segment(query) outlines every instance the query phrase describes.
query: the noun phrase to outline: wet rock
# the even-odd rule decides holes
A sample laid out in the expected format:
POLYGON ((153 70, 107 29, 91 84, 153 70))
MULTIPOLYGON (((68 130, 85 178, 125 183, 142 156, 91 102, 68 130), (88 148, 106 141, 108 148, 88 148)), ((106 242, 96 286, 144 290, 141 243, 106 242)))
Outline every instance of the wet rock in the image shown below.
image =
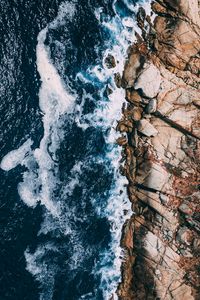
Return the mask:
POLYGON ((142 100, 141 96, 139 94, 136 90, 132 89, 126 89, 126 97, 127 101, 133 104, 136 104, 141 102, 142 100))
POLYGON ((122 83, 122 79, 120 73, 115 73, 114 75, 114 79, 115 83, 118 88, 121 88, 122 83))
POLYGON ((130 136, 130 145, 135 148, 136 147, 138 146, 138 137, 137 130, 138 129, 134 128, 130 136))
POLYGON ((144 9, 145 8, 140 7, 137 14, 137 23, 141 30, 142 30, 142 35, 144 39, 146 36, 146 32, 144 28, 145 26, 144 27, 146 17, 146 13, 144 9))
POLYGON ((142 133, 143 134, 148 137, 155 136, 159 133, 158 132, 156 128, 148 121, 145 119, 141 119, 143 120, 139 121, 138 126, 138 131, 142 133))
POLYGON ((121 132, 121 133, 123 132, 128 132, 126 133, 131 132, 132 132, 133 124, 130 120, 126 119, 123 119, 119 121, 117 126, 116 129, 116 130, 121 132))
POLYGON ((156 99, 151 99, 147 105, 146 110, 147 113, 150 114, 156 111, 157 109, 157 103, 156 99))
POLYGON ((113 92, 113 91, 108 85, 106 88, 106 92, 107 96, 111 95, 113 92))
POLYGON ((137 48, 133 48, 129 55, 128 59, 125 64, 122 80, 122 84, 124 88, 129 88, 133 87, 139 71, 143 66, 145 59, 143 55, 139 52, 137 48))
POLYGON ((128 142, 126 137, 119 137, 116 141, 118 145, 123 146, 127 145, 127 141, 128 142))
POLYGON ((133 247, 133 230, 134 230, 132 222, 128 221, 128 222, 124 224, 123 236, 122 237, 121 244, 124 248, 128 249, 132 249, 133 247))
POLYGON ((140 89, 145 97, 149 98, 153 98, 157 96, 160 86, 161 82, 161 78, 159 70, 152 64, 145 64, 143 70, 142 70, 140 75, 136 82, 135 86, 133 87, 137 90, 138 89, 140 89))
POLYGON ((116 64, 114 56, 110 54, 108 54, 104 61, 106 66, 107 66, 108 69, 115 68, 116 66, 116 64))
POLYGON ((138 107, 137 107, 133 109, 132 109, 131 113, 131 117, 134 121, 138 121, 141 120, 142 116, 142 109, 138 107))
POLYGON ((116 130, 117 128, 117 132, 118 131, 122 133, 125 132, 129 132, 129 131, 128 127, 124 124, 123 123, 119 123, 117 126, 116 130))

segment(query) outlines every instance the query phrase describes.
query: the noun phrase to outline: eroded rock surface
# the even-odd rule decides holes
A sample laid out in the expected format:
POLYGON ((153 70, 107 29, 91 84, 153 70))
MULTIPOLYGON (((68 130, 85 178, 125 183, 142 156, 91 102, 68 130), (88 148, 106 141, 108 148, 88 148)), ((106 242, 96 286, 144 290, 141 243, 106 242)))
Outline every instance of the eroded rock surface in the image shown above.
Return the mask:
POLYGON ((160 88, 161 80, 160 72, 159 71, 157 67, 156 67, 152 64, 145 64, 143 68, 134 85, 134 87, 136 90, 140 89, 143 95, 144 96, 148 98, 152 98, 156 97, 160 88))
POLYGON ((200 199, 199 185, 200 163, 200 102, 199 85, 200 57, 199 5, 198 0, 161 0, 152 2, 152 8, 156 15, 153 25, 144 11, 139 10, 138 21, 138 26, 142 28, 142 37, 138 37, 138 42, 129 49, 128 56, 122 80, 126 93, 127 104, 123 109, 123 118, 119 121, 117 129, 123 133, 118 142, 122 147, 122 155, 125 159, 125 163, 120 170, 129 180, 128 193, 133 209, 133 216, 124 226, 121 244, 125 252, 124 261, 122 267, 122 281, 119 286, 118 291, 119 299, 142 299, 189 300, 200 299, 200 237, 200 213, 199 209, 200 199), (148 30, 144 29, 145 22, 149 24, 148 30))

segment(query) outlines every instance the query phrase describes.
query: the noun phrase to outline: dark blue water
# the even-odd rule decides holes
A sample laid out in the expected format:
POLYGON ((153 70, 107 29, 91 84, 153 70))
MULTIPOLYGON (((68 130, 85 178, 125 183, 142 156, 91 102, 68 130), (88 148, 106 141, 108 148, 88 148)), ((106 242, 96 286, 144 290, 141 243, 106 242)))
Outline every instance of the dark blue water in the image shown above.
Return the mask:
MULTIPOLYGON (((130 41, 123 36, 124 32, 130 33, 130 28, 124 28, 121 20, 126 17, 134 18, 134 1, 109 1, 98 0, 58 1, 1 0, 0 5, 0 93, 1 131, 0 160, 12 150, 17 149, 30 138, 32 142, 29 150, 23 150, 24 154, 8 171, 0 169, 1 189, 0 216, 1 220, 0 271, 0 299, 5 300, 44 300, 109 299, 120 278, 116 257, 120 241, 120 227, 124 221, 123 209, 127 207, 126 189, 118 174, 116 162, 120 152, 114 143, 115 137, 113 128, 120 113, 121 102, 115 105, 106 93, 108 84, 118 96, 113 80, 113 74, 103 66, 103 58, 108 48, 121 58, 125 57, 126 48, 130 41), (48 55, 48 65, 53 66, 65 91, 72 99, 70 106, 61 104, 62 97, 57 86, 50 88, 53 76, 38 59, 44 49, 48 55), (48 25, 43 42, 40 32, 48 25), (112 24, 114 30, 109 28, 108 24, 112 24), (41 47, 36 51, 38 42, 41 47)), ((6 163, 19 156, 19 151, 7 158, 6 163)), ((64 102, 68 100, 63 96, 64 102)))

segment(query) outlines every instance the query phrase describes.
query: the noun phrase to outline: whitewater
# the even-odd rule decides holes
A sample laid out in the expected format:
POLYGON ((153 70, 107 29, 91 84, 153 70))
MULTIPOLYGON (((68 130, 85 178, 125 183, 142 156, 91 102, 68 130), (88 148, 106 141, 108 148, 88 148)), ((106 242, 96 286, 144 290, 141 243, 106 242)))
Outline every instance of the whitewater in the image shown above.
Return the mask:
POLYGON ((70 277, 69 282, 76 282, 81 274, 88 273, 88 283, 91 275, 93 283, 90 288, 82 287, 84 278, 80 279, 80 292, 77 288, 77 296, 72 299, 118 299, 116 292, 121 276, 121 265, 123 254, 120 244, 122 226, 132 213, 126 190, 128 182, 119 172, 121 152, 121 148, 116 144, 116 140, 119 136, 115 129, 121 114, 121 109, 125 100, 124 90, 116 87, 114 80, 114 73, 122 74, 128 46, 135 41, 135 31, 140 32, 133 17, 139 6, 143 6, 150 13, 150 1, 141 1, 134 5, 129 0, 123 0, 123 4, 130 13, 126 14, 119 5, 119 1, 112 1, 113 16, 104 15, 101 7, 94 8, 94 14, 102 30, 106 32, 108 38, 101 47, 101 51, 95 50, 100 53, 100 61, 95 65, 89 65, 85 71, 81 70, 77 72, 74 81, 82 88, 81 99, 75 84, 71 84, 70 79, 59 70, 53 62, 51 49, 47 42, 49 32, 56 30, 65 25, 65 20, 76 22, 76 13, 79 1, 65 1, 60 5, 57 17, 45 28, 41 30, 38 36, 36 52, 37 58, 36 63, 41 82, 39 93, 39 106, 44 130, 39 146, 35 148, 32 139, 28 138, 18 149, 14 149, 4 156, 0 165, 1 169, 7 172, 20 165, 23 167, 23 179, 18 185, 18 193, 24 204, 34 209, 39 205, 43 208, 43 219, 38 232, 38 242, 36 247, 27 247, 24 253, 27 271, 31 273, 39 284, 40 290, 40 300, 55 300, 55 282, 63 263, 67 268, 65 280, 70 277), (73 136, 73 127, 78 132, 73 145, 67 143, 63 160, 70 159, 66 163, 66 177, 61 176, 60 157, 59 152, 65 142, 73 136), (98 236, 98 230, 103 227, 101 240, 97 236, 98 243, 90 241, 86 244, 86 236, 90 234, 92 229, 98 236), (105 59, 109 53, 114 57, 117 65, 109 70, 105 63, 105 59), (72 146, 82 141, 79 135, 88 136, 88 131, 91 136, 91 142, 84 141, 78 146, 78 150, 74 150, 72 146), (88 86, 93 86, 96 93, 91 93, 88 86), (108 95, 104 96, 108 87, 112 92, 108 95), (86 108, 91 102, 93 106, 92 110, 86 108), (102 180, 105 175, 106 181, 102 184, 102 180), (92 152, 93 142, 96 148, 92 152), (108 236, 104 239, 104 230, 108 236), (95 219, 100 221, 96 226, 95 219), (96 176, 95 180, 89 177, 96 176), (77 155, 78 151, 82 154, 77 155))

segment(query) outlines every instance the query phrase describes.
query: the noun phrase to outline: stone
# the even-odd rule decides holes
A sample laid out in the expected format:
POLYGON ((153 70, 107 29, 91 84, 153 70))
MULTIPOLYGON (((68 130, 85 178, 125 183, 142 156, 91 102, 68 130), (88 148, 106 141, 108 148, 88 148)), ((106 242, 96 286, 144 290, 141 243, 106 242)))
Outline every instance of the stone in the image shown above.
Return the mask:
POLYGON ((173 298, 171 299, 175 299, 180 300, 178 299, 185 300, 194 300, 194 298, 192 294, 192 290, 191 287, 186 286, 188 285, 182 284, 184 285, 180 285, 176 290, 172 290, 171 293, 171 294, 173 298))
POLYGON ((167 205, 169 202, 169 197, 167 195, 160 193, 160 199, 163 204, 167 205))
POLYGON ((198 4, 198 0, 189 1, 181 0, 179 1, 169 1, 166 7, 166 13, 165 17, 163 16, 156 17, 154 24, 157 34, 157 49, 159 58, 167 65, 172 66, 180 70, 184 70, 192 57, 193 58, 198 54, 200 46, 199 33, 199 25, 198 4), (187 17, 179 18, 173 19, 175 18, 170 17, 171 15, 175 16, 180 13, 188 15, 187 17), (172 7, 176 10, 172 12, 171 7, 172 7))
POLYGON ((190 215, 194 214, 193 213, 193 210, 185 203, 183 203, 179 206, 179 210, 185 214, 190 215))
MULTIPOLYGON (((141 107, 142 120, 133 121, 134 126, 131 133, 127 132, 127 142, 126 147, 130 152, 124 156, 126 169, 125 175, 128 181, 128 196, 132 205, 133 213, 129 220, 134 227, 134 232, 128 231, 128 237, 126 245, 124 245, 125 253, 122 265, 122 275, 119 290, 120 299, 139 299, 194 300, 199 299, 199 271, 200 259, 198 254, 200 245, 199 236, 200 229, 199 210, 200 193, 198 188, 200 175, 200 121, 199 91, 200 79, 197 77, 200 71, 200 57, 198 53, 200 49, 200 23, 198 13, 198 0, 162 0, 151 2, 155 15, 154 24, 140 13, 138 20, 141 29, 139 37, 133 47, 141 51, 141 44, 145 45, 149 52, 144 54, 149 63, 140 64, 133 72, 131 87, 125 86, 126 92, 127 108, 123 112, 125 120, 130 120, 132 111, 141 107), (155 76, 151 75, 155 72, 155 76)), ((128 64, 127 60, 125 68, 128 64)))
POLYGON ((115 83, 118 88, 121 88, 122 83, 122 79, 120 73, 118 72, 114 74, 114 79, 115 83))
POLYGON ((122 133, 125 132, 129 132, 129 130, 127 126, 122 123, 119 123, 117 127, 117 130, 122 133))
POLYGON ((193 236, 192 231, 188 229, 188 228, 184 226, 185 227, 181 227, 178 232, 177 235, 177 240, 179 240, 179 241, 188 245, 191 245, 192 239, 193 241, 193 236))
POLYGON ((128 59, 125 64, 124 70, 122 78, 122 84, 124 88, 129 88, 133 87, 139 71, 142 67, 144 62, 144 56, 141 55, 137 48, 132 48, 129 54, 128 59))
POLYGON ((131 103, 133 104, 140 103, 142 100, 141 96, 139 94, 136 90, 132 89, 126 89, 126 100, 131 103))
POLYGON ((156 99, 151 99, 147 105, 146 110, 147 113, 150 114, 156 111, 157 109, 157 103, 156 99))
POLYGON ((156 66, 155 66, 151 63, 146 63, 137 80, 135 85, 134 86, 135 90, 140 89, 145 97, 149 98, 153 98, 156 97, 159 91, 160 86, 161 82, 161 76, 159 71, 156 66))
POLYGON ((145 243, 144 247, 147 252, 148 256, 149 255, 155 259, 155 261, 159 261, 160 257, 160 255, 159 255, 164 249, 164 247, 161 241, 157 236, 150 232, 148 232, 146 236, 145 243))
POLYGON ((191 1, 180 0, 178 1, 170 0, 166 0, 167 4, 174 8, 176 10, 180 13, 180 12, 182 13, 194 23, 197 24, 199 24, 199 17, 198 10, 199 12, 198 5, 198 1, 191 0, 191 1))
POLYGON ((115 68, 116 66, 116 64, 114 56, 110 54, 108 54, 104 61, 106 66, 107 66, 108 69, 115 68))
POLYGON ((143 119, 139 121, 138 126, 138 131, 142 133, 143 134, 148 137, 155 136, 159 133, 158 132, 156 128, 148 121, 145 119, 143 119))
POLYGON ((113 91, 108 85, 106 88, 106 92, 107 96, 111 95, 113 92, 113 91))
POLYGON ((121 240, 121 244, 122 244, 124 248, 131 249, 133 248, 133 230, 134 232, 133 224, 130 222, 128 222, 124 224, 124 228, 123 235, 121 240))
POLYGON ((118 145, 123 146, 125 146, 127 144, 127 140, 126 137, 119 137, 116 141, 118 145))
POLYGON ((142 117, 142 110, 138 107, 134 108, 131 112, 131 118, 135 121, 139 121, 142 117))

